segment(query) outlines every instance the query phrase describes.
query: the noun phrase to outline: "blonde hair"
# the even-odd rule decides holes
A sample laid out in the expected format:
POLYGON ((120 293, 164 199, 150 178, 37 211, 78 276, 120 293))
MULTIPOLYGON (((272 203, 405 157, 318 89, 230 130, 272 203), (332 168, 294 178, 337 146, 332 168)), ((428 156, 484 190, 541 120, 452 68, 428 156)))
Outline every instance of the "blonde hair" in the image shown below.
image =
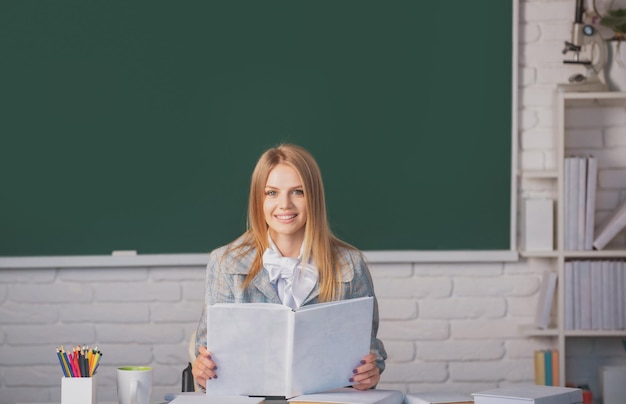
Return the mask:
POLYGON ((248 207, 248 221, 247 230, 240 239, 241 242, 230 246, 243 255, 251 249, 255 250, 256 254, 251 268, 242 286, 246 288, 262 268, 262 255, 269 246, 268 229, 263 210, 264 192, 268 176, 272 169, 281 163, 294 169, 298 174, 302 182, 307 209, 305 231, 303 261, 308 261, 311 257, 318 270, 320 291, 319 301, 328 301, 340 298, 340 290, 339 286, 342 262, 339 262, 337 251, 338 247, 355 248, 350 245, 338 239, 332 232, 328 223, 326 209, 323 183, 319 167, 313 156, 305 148, 292 144, 282 144, 264 152, 259 159, 252 174, 250 188, 248 207))

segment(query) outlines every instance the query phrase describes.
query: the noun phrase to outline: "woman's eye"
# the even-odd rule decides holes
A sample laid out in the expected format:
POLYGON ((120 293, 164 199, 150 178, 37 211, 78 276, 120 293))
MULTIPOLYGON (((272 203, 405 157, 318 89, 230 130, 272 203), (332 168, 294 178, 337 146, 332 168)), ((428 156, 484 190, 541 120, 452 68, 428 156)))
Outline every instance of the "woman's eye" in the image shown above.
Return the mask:
POLYGON ((272 196, 276 195, 276 191, 272 190, 268 190, 265 192, 266 196, 272 196))
POLYGON ((301 196, 304 195, 304 191, 302 190, 294 190, 293 193, 295 195, 301 196))

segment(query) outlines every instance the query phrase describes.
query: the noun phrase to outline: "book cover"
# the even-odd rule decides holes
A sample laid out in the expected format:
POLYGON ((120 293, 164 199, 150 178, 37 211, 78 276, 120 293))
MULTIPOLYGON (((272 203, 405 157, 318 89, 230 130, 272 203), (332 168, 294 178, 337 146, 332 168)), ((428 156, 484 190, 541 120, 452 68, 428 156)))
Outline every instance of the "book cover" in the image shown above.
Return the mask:
POLYGON ((591 261, 587 260, 579 261, 579 296, 578 296, 580 307, 580 329, 587 330, 591 330, 591 317, 592 313, 591 298, 591 261))
POLYGON ((559 351, 557 350, 551 350, 552 360, 552 377, 553 385, 555 386, 559 386, 560 384, 560 372, 559 355, 559 351))
POLYGON ((585 230, 585 235, 584 250, 592 250, 593 246, 595 222, 595 209, 596 203, 597 181, 598 166, 597 165, 597 157, 590 156, 587 160, 587 178, 586 201, 585 205, 586 209, 585 230))
POLYGON ((543 383, 547 386, 554 386, 553 381, 552 379, 553 373, 552 355, 550 350, 546 350, 544 351, 545 379, 545 383, 543 383))
POLYGON ((540 385, 546 385, 545 366, 545 355, 543 350, 534 350, 534 358, 535 380, 535 384, 540 385))
POLYGON ((521 385, 512 385, 479 392, 473 394, 475 404, 572 404, 582 404, 582 389, 574 388, 552 386, 530 385, 525 384, 521 385))
POLYGON ((542 329, 548 328, 550 321, 550 317, 554 299, 557 280, 557 273, 553 271, 546 271, 543 273, 535 316, 535 325, 542 329))
POLYGON ((611 261, 603 260, 601 263, 601 272, 602 294, 602 299, 601 303, 602 309, 602 316, 601 325, 603 330, 611 330, 613 329, 612 305, 613 300, 612 293, 612 279, 611 274, 612 266, 611 261))
POLYGON ((213 403, 218 404, 263 404, 265 400, 261 397, 233 396, 228 395, 208 396, 202 393, 197 393, 192 395, 178 395, 168 404, 209 404, 213 403))
POLYGON ((600 330, 602 327, 602 290, 601 267, 601 261, 591 261, 591 302, 592 306, 591 327, 592 330, 600 330))
POLYGON ((291 404, 402 404, 404 399, 404 395, 401 391, 395 390, 389 390, 371 389, 362 391, 351 388, 340 388, 329 391, 296 396, 286 401, 291 404))
POLYGON ((571 197, 571 185, 569 180, 571 175, 570 158, 566 157, 563 162, 563 193, 564 197, 562 202, 563 208, 563 232, 562 236, 563 240, 563 246, 558 248, 563 248, 567 250, 569 245, 569 239, 570 225, 569 220, 571 207, 569 201, 571 197))
POLYGON ((373 297, 365 297, 303 306, 295 311, 285 305, 266 303, 226 303, 207 306, 207 346, 219 368, 219 377, 207 383, 207 395, 217 394, 259 396, 283 396, 288 398, 347 386, 353 370, 370 351, 373 309, 373 297))
POLYGON ((586 217, 586 201, 587 179, 587 158, 580 156, 577 158, 578 176, 578 182, 576 186, 577 191, 576 195, 578 200, 577 205, 576 218, 577 222, 576 229, 577 227, 575 250, 584 250, 585 237, 586 229, 585 231, 586 217))
POLYGON ((599 231, 593 243, 593 247, 599 250, 604 248, 618 233, 626 227, 626 200, 622 204, 602 227, 599 231))
POLYGON ((434 392, 426 392, 424 393, 410 393, 405 396, 405 404, 470 404, 474 403, 472 396, 458 393, 434 392))
POLYGON ((567 330, 574 330, 574 286, 573 261, 566 261, 564 265, 564 328, 567 330))

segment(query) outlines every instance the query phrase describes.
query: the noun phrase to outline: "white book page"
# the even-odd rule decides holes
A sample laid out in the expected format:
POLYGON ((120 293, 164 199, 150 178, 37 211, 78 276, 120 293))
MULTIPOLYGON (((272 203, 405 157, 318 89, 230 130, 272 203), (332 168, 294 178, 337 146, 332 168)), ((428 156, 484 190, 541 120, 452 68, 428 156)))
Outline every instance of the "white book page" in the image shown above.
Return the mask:
POLYGON ((207 380, 207 395, 220 394, 243 395, 284 395, 287 386, 285 376, 287 365, 287 332, 289 325, 289 316, 293 313, 290 308, 276 304, 225 303, 207 307, 207 347, 218 367, 218 379, 207 380))
POLYGON ((370 349, 373 308, 373 297, 364 297, 302 307, 295 312, 294 331, 294 344, 292 372, 292 384, 289 396, 312 393, 350 385, 349 379, 353 375, 352 371, 359 365, 364 356, 368 354, 370 349))

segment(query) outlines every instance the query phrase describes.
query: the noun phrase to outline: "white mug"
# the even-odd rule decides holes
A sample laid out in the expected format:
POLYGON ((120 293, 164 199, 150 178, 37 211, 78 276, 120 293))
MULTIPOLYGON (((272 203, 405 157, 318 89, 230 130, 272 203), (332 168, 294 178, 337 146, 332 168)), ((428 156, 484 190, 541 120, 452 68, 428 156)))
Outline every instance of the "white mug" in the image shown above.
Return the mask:
POLYGON ((152 380, 152 374, 153 372, 151 367, 125 366, 117 369, 117 392, 119 404, 151 404, 152 380))

